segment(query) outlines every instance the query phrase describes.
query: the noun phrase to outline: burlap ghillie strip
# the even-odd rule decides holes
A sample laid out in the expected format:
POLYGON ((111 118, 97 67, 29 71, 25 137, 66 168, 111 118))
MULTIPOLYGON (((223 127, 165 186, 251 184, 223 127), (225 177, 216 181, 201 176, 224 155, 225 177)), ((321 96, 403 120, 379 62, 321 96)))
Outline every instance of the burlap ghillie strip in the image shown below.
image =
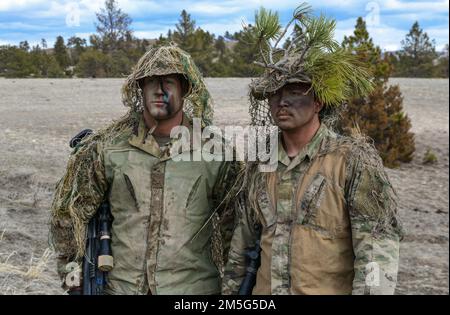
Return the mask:
MULTIPOLYGON (((215 194, 218 202, 214 211, 210 219, 213 227, 213 233, 211 242, 211 252, 213 260, 219 271, 221 276, 223 278, 224 268, 228 258, 228 253, 234 228, 236 211, 239 207, 239 200, 237 197, 243 189, 244 177, 245 170, 243 164, 239 162, 232 162, 225 166, 215 188, 215 194)), ((202 227, 198 233, 203 229, 202 227)))
POLYGON ((51 225, 52 244, 58 252, 73 259, 79 259, 84 255, 86 236, 86 226, 90 219, 95 213, 99 204, 103 201, 106 188, 106 181, 103 168, 101 148, 119 136, 131 131, 138 121, 135 113, 129 112, 125 116, 106 127, 85 138, 74 150, 68 161, 65 175, 58 184, 55 193, 55 197, 52 204, 51 225))
POLYGON ((371 139, 356 130, 351 136, 342 136, 338 135, 336 139, 323 143, 317 155, 322 156, 339 150, 346 158, 346 198, 351 217, 355 220, 362 222, 377 222, 368 232, 372 234, 375 238, 380 235, 403 235, 403 230, 400 223, 397 219, 397 195, 395 190, 391 184, 380 157, 371 139))

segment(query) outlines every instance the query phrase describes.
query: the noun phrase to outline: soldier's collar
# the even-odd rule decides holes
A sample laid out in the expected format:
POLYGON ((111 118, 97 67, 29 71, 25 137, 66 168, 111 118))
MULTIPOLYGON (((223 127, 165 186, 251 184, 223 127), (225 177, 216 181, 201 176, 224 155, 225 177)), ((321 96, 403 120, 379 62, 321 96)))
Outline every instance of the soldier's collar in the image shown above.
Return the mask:
POLYGON ((288 167, 287 171, 291 170, 301 163, 304 159, 308 158, 310 160, 314 159, 318 153, 321 146, 322 140, 324 139, 325 135, 329 133, 329 129, 323 124, 321 125, 316 133, 309 143, 303 148, 295 158, 290 159, 282 144, 282 134, 280 133, 278 149, 278 160, 283 164, 288 167))
MULTIPOLYGON (((143 115, 141 115, 137 130, 137 132, 132 135, 129 140, 130 145, 140 149, 162 160, 167 160, 171 158, 170 153, 170 148, 172 144, 176 141, 176 139, 172 139, 166 147, 168 148, 163 151, 161 151, 160 147, 154 136, 151 134, 149 134, 149 130, 145 123, 143 115)), ((187 116, 183 113, 182 125, 192 130, 191 122, 187 116)))

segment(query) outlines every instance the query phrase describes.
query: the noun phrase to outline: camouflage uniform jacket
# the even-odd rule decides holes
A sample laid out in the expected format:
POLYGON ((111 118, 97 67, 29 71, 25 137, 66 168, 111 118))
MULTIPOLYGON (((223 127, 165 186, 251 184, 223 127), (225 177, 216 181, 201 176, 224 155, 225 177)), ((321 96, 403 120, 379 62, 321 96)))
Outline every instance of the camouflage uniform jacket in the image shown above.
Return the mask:
POLYGON ((310 142, 292 161, 287 155, 280 143, 277 171, 270 173, 261 173, 255 168, 250 172, 245 206, 241 212, 233 236, 222 288, 224 294, 236 294, 245 273, 245 250, 255 244, 255 226, 261 225, 261 262, 253 294, 393 294, 396 283, 399 254, 399 242, 402 232, 396 217, 396 195, 385 173, 378 154, 367 145, 360 147, 348 138, 336 135, 323 124, 310 142))
MULTIPOLYGON (((137 132, 129 130, 107 143, 98 143, 91 152, 92 162, 88 167, 78 169, 72 183, 67 183, 67 172, 58 185, 58 189, 63 186, 70 187, 69 191, 57 189, 53 205, 53 211, 65 207, 68 214, 53 221, 51 227, 52 242, 60 257, 59 267, 60 275, 64 275, 64 265, 75 259, 81 263, 75 252, 75 245, 71 231, 75 226, 74 214, 78 215, 90 207, 93 214, 104 199, 108 199, 114 219, 112 225, 112 251, 114 258, 114 267, 108 276, 107 294, 214 294, 220 293, 220 274, 211 252, 214 220, 207 221, 223 198, 221 194, 227 191, 226 184, 230 163, 217 161, 173 161, 168 149, 162 152, 153 135, 149 136, 142 117, 137 132), (74 198, 75 194, 83 198, 74 198)), ((73 152, 69 163, 77 163, 77 152, 73 152)), ((181 151, 184 155, 193 153, 192 149, 181 151)), ((82 222, 86 225, 91 217, 84 217, 82 222)), ((210 152, 202 152, 204 156, 210 152)))

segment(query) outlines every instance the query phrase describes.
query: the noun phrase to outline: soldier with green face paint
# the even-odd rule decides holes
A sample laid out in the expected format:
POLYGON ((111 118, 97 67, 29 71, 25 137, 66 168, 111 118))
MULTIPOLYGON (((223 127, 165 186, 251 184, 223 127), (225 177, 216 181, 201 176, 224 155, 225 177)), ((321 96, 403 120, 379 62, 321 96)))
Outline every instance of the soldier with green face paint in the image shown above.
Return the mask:
MULTIPOLYGON (((174 160, 175 155, 190 155, 203 148, 187 147, 183 146, 181 151, 170 150, 178 140, 170 137, 171 130, 178 126, 184 126, 192 131, 193 118, 199 118, 203 127, 210 125, 212 120, 211 99, 200 73, 189 55, 175 46, 166 46, 152 49, 142 57, 123 87, 123 102, 131 109, 124 117, 85 139, 76 147, 69 160, 66 173, 57 186, 52 208, 51 229, 51 241, 59 257, 59 273, 64 281, 64 289, 75 289, 67 287, 67 264, 73 262, 80 264, 84 255, 86 240, 86 226, 102 202, 108 201, 112 215, 111 243, 114 267, 108 274, 105 294, 220 294, 221 276, 226 244, 227 222, 232 222, 232 211, 228 211, 227 194, 236 178, 235 165, 214 155, 200 161, 174 160)), ((209 151, 201 152, 202 156, 223 154, 209 151)))
POLYGON ((350 52, 344 51, 333 39, 335 22, 322 17, 316 18, 309 14, 309 7, 301 6, 295 13, 292 22, 296 22, 296 36, 289 47, 282 49, 271 46, 270 40, 277 41, 281 36, 277 15, 263 10, 257 15, 254 33, 262 49, 261 63, 266 69, 265 75, 251 82, 250 109, 253 125, 265 126, 276 125, 279 129, 278 161, 274 171, 264 172, 255 164, 248 164, 242 207, 233 237, 222 288, 224 294, 237 294, 246 273, 246 251, 260 241, 260 264, 252 294, 393 294, 396 284, 399 254, 399 242, 402 236, 402 230, 397 218, 396 195, 385 172, 380 158, 373 146, 360 135, 345 137, 333 131, 333 123, 338 107, 355 93, 362 96, 371 91, 369 74, 350 52))

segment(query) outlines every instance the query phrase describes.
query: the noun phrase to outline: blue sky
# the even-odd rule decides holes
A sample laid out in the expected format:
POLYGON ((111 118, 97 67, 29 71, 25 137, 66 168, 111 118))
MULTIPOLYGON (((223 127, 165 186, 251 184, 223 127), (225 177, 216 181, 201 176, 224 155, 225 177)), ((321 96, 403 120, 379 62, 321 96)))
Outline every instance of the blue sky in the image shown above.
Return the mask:
MULTIPOLYGON (((412 1, 402 0, 378 0, 374 1, 346 0, 316 0, 311 2, 316 14, 322 13, 337 20, 336 39, 340 41, 344 35, 352 34, 357 16, 363 16, 368 23, 369 31, 375 42, 384 50, 395 50, 401 47, 400 43, 414 22, 419 21, 420 25, 436 42, 437 49, 441 50, 448 42, 449 30, 449 0, 427 0, 412 1)), ((283 23, 287 23, 293 11, 302 1, 280 0, 230 0, 214 1, 168 0, 118 0, 119 6, 133 18, 132 30, 138 38, 155 38, 173 28, 182 9, 186 9, 196 21, 198 26, 217 35, 222 35, 226 30, 233 32, 240 30, 242 22, 253 23, 254 13, 261 5, 279 12, 283 23)), ((39 43, 42 37, 52 46, 57 35, 61 35, 66 39, 74 35, 86 38, 95 31, 95 13, 104 5, 104 0, 64 0, 56 1, 34 0, 0 0, 0 44, 16 44, 27 39, 31 45, 39 43)))

